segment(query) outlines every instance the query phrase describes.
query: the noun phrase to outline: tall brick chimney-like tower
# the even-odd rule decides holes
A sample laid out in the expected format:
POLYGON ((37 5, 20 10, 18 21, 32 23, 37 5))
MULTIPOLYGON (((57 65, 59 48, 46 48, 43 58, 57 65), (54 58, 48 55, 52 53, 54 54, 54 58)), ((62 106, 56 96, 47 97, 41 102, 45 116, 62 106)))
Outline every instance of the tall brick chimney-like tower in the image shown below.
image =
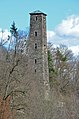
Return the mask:
POLYGON ((38 85, 38 89, 40 93, 41 96, 43 94, 47 100, 49 93, 49 79, 48 64, 48 60, 47 45, 47 39, 46 24, 46 16, 48 16, 44 13, 38 10, 39 11, 37 11, 30 13, 30 27, 29 42, 29 59, 28 63, 29 67, 29 78, 32 80, 36 81, 38 85))

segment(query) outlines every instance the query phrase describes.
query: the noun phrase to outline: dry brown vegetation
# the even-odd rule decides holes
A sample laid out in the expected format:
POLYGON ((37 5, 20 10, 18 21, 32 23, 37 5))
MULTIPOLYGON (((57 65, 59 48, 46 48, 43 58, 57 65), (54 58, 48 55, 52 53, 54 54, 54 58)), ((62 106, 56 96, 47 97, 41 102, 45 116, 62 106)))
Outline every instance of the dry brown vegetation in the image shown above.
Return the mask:
MULTIPOLYGON (((48 47, 48 52, 49 72, 49 76, 50 92, 50 96, 49 100, 45 100, 45 99, 40 92, 41 87, 39 87, 39 81, 35 80, 29 80, 28 75, 28 59, 25 51, 24 55, 23 52, 19 52, 18 45, 17 46, 18 41, 17 42, 16 40, 16 45, 13 51, 8 51, 1 46, 0 47, 0 119, 79 119, 79 57, 75 59, 73 56, 72 52, 65 46, 63 46, 63 45, 57 48, 55 48, 50 44, 48 47)), ((18 40, 17 34, 16 30, 17 30, 13 25, 12 32, 16 38, 18 40)))

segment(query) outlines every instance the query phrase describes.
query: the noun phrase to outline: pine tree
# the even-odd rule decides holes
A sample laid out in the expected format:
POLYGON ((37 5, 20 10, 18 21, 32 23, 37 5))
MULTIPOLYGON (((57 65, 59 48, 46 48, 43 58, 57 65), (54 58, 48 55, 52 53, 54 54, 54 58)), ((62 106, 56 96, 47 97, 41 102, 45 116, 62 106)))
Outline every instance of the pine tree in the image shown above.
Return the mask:
POLYGON ((16 39, 18 35, 18 33, 14 20, 13 23, 10 28, 11 30, 10 29, 11 35, 13 35, 16 39))
POLYGON ((13 23, 10 28, 11 35, 14 36, 15 40, 15 56, 16 54, 17 47, 18 39, 18 33, 14 20, 13 23))

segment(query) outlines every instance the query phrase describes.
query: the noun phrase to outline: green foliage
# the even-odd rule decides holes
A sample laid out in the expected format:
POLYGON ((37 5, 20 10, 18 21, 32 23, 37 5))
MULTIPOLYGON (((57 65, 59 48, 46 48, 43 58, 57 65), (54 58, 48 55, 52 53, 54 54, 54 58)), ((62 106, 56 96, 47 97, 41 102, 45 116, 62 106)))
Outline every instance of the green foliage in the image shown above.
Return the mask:
POLYGON ((67 61, 67 56, 61 52, 59 48, 57 48, 57 55, 61 61, 67 61))
POLYGON ((67 89, 69 86, 70 81, 72 78, 71 74, 73 69, 72 70, 73 66, 73 55, 71 51, 65 46, 61 45, 61 46, 54 48, 51 44, 51 48, 49 45, 48 54, 48 59, 49 73, 49 79, 51 88, 55 88, 56 90, 60 90, 60 92, 67 92, 67 89))
POLYGON ((15 37, 15 52, 14 54, 15 56, 17 51, 18 47, 17 49, 18 41, 18 33, 14 20, 13 23, 10 28, 11 35, 15 37))
POLYGON ((53 65, 52 54, 50 50, 48 50, 48 63, 49 69, 49 73, 54 73, 55 71, 53 65))
POLYGON ((56 84, 58 85, 58 84, 57 80, 53 80, 56 78, 54 78, 57 74, 57 72, 54 66, 54 63, 51 50, 49 48, 48 53, 48 61, 49 73, 49 77, 50 87, 54 87, 52 86, 56 84))
POLYGON ((10 31, 12 35, 16 38, 18 34, 16 26, 14 20, 13 23, 10 28, 11 30, 10 31))

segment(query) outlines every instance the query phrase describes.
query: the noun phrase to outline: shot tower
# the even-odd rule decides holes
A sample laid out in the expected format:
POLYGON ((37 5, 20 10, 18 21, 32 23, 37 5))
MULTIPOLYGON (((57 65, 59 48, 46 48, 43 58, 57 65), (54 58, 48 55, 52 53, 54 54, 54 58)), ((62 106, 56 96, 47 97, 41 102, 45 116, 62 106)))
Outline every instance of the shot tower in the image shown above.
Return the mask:
POLYGON ((49 79, 48 64, 48 60, 47 45, 47 39, 46 24, 46 16, 48 16, 44 13, 38 10, 39 11, 37 11, 30 13, 30 28, 29 43, 29 64, 28 62, 29 66, 29 78, 37 82, 38 86, 38 89, 40 93, 41 96, 42 94, 45 95, 45 98, 48 98, 49 86, 49 79))

